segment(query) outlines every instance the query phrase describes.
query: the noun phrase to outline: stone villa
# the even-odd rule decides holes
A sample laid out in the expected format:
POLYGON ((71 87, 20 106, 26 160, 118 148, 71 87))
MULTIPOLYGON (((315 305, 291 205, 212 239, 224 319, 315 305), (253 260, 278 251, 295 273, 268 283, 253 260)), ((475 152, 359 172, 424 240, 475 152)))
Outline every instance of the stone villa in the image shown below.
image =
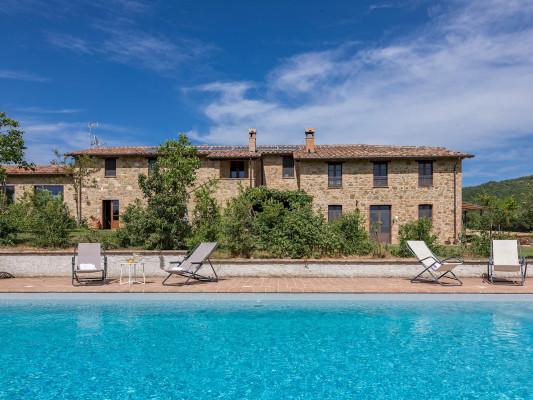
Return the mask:
MULTIPOLYGON (((301 189, 313 195, 315 207, 330 221, 342 213, 358 209, 364 214, 368 228, 379 227, 380 241, 396 243, 399 225, 418 218, 431 218, 435 231, 441 242, 454 242, 461 231, 461 160, 474 156, 440 147, 389 146, 379 145, 320 145, 315 143, 315 130, 310 128, 305 131, 305 143, 297 145, 256 145, 256 129, 249 129, 247 146, 219 146, 197 145, 202 164, 198 172, 198 185, 212 178, 218 179, 216 197, 222 206, 238 192, 239 185, 252 186, 264 185, 279 189, 301 189)), ((157 158, 157 147, 152 146, 126 147, 95 147, 70 153, 74 157, 85 154, 96 158, 99 169, 95 174, 96 187, 84 189, 82 196, 83 214, 92 225, 104 229, 111 229, 120 226, 121 211, 136 199, 143 199, 136 179, 140 173, 148 173, 151 163, 157 158)), ((69 177, 58 166, 36 166, 34 171, 8 167, 7 192, 14 202, 26 191, 46 189, 55 194, 61 194, 71 210, 75 210, 75 193, 69 177)))

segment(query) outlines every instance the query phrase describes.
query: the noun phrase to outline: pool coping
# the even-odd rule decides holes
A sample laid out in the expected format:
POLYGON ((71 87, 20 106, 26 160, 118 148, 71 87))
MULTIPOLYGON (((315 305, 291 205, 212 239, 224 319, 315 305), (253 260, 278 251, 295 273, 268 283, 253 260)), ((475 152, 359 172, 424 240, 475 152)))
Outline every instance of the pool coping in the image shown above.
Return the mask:
POLYGON ((523 293, 399 293, 261 293, 123 293, 109 293, 95 292, 87 293, 59 292, 34 292, 30 293, 4 292, 0 294, 0 301, 18 300, 23 301, 179 301, 213 301, 217 302, 232 301, 249 301, 253 302, 270 301, 436 301, 469 302, 533 302, 533 294, 523 293))

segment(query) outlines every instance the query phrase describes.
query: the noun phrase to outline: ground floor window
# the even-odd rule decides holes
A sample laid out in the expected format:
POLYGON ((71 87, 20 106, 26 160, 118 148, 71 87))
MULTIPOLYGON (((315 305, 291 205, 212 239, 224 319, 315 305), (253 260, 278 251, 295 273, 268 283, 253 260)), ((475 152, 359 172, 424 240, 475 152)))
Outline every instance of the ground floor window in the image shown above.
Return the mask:
POLYGON ((342 205, 329 205, 328 208, 328 222, 331 222, 338 218, 342 215, 342 205))
POLYGON ((424 219, 432 220, 432 205, 430 204, 422 204, 418 206, 418 216, 419 220, 424 219))
POLYGON ((370 231, 373 239, 381 243, 391 243, 391 205, 371 205, 370 208, 370 231))
POLYGON ((14 185, 7 185, 3 188, 7 203, 9 204, 13 204, 15 200, 15 189, 14 185))
POLYGON ((49 191, 52 196, 57 197, 63 197, 64 189, 63 185, 35 185, 34 188, 35 192, 38 192, 44 190, 49 191))

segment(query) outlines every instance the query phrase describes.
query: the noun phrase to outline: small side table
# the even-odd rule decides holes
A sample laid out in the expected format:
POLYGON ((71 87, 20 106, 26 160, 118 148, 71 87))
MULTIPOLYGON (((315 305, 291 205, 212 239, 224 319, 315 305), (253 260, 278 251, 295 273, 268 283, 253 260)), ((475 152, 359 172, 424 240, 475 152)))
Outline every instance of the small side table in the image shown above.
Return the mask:
POLYGON ((145 284, 146 282, 144 264, 144 262, 136 262, 128 263, 130 262, 120 263, 120 275, 119 284, 122 285, 127 284, 131 285, 136 284, 145 284), (143 281, 137 280, 137 270, 139 269, 143 277, 143 281), (128 280, 123 282, 124 271, 125 267, 128 272, 128 280))

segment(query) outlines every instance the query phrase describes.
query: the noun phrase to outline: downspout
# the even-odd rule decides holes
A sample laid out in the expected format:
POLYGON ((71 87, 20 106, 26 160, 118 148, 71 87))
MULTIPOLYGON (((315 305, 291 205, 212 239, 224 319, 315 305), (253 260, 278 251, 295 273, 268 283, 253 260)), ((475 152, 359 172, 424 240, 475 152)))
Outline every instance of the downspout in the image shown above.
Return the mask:
POLYGON ((252 187, 252 171, 253 173, 252 164, 252 159, 250 156, 249 161, 249 185, 251 189, 252 187))
POLYGON ((453 185, 453 203, 454 225, 454 243, 458 243, 457 234, 457 169, 458 163, 456 159, 454 164, 453 185))

